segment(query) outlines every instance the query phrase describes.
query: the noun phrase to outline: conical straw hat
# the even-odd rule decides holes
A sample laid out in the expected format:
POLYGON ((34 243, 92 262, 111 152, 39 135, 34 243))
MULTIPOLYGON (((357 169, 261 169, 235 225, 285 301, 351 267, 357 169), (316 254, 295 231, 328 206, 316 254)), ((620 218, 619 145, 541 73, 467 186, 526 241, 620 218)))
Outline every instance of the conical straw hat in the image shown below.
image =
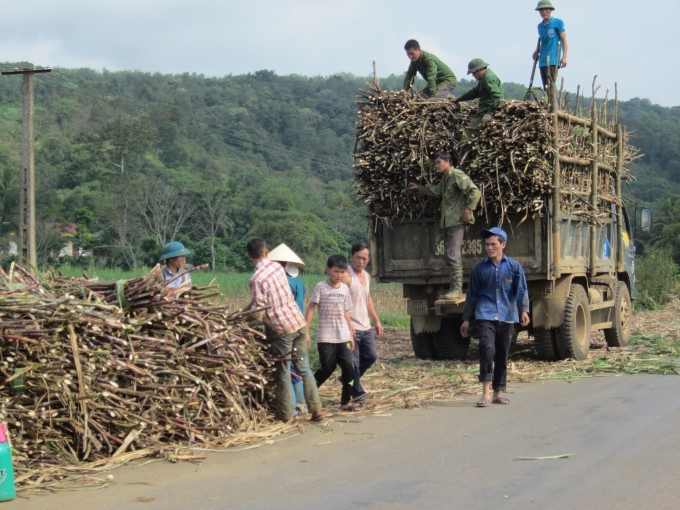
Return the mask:
POLYGON ((269 252, 268 259, 272 261, 283 262, 289 262, 298 266, 303 267, 306 265, 304 263, 286 244, 282 243, 271 251, 269 252))

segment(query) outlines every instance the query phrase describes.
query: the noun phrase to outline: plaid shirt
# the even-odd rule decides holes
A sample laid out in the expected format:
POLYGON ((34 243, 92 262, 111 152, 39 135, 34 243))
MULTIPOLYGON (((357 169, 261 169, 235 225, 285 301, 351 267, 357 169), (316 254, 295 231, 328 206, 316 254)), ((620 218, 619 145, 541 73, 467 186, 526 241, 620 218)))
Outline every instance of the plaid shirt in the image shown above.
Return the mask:
POLYGON ((283 267, 278 263, 263 259, 255 267, 255 271, 250 280, 251 291, 256 308, 269 306, 270 308, 264 312, 263 320, 268 338, 273 340, 297 331, 306 326, 304 318, 294 299, 283 267))

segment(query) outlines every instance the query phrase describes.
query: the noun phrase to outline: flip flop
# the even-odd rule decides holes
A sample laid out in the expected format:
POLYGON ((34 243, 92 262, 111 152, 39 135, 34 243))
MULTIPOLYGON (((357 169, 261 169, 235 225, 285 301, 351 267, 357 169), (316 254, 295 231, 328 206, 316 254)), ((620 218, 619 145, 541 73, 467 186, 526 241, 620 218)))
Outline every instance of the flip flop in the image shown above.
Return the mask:
POLYGON ((368 394, 366 393, 364 393, 360 395, 353 398, 352 397, 352 402, 355 403, 365 403, 368 398, 368 394))
POLYGON ((500 397, 492 400, 492 403, 506 405, 510 403, 509 399, 504 397, 500 397))
POLYGON ((360 412, 362 409, 359 407, 354 405, 350 405, 346 408, 341 407, 340 410, 340 411, 345 412, 360 412))
POLYGON ((485 407, 489 406, 489 402, 487 398, 483 397, 477 402, 476 406, 479 407, 485 407))

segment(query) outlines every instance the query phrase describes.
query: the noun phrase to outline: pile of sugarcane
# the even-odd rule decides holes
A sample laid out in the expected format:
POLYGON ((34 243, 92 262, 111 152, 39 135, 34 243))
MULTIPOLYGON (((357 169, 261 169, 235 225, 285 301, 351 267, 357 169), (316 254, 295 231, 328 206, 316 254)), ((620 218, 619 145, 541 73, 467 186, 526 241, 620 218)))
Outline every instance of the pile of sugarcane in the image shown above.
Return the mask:
POLYGON ((159 444, 207 446, 271 421, 271 414, 267 409, 272 381, 272 359, 268 358, 264 346, 257 342, 260 333, 248 327, 238 312, 229 315, 224 307, 206 301, 217 293, 214 286, 201 288, 187 285, 169 289, 161 279, 159 266, 144 277, 118 282, 101 282, 87 278, 67 278, 51 273, 38 276, 17 265, 6 272, 0 269, 0 420, 8 422, 18 464, 46 467, 63 463, 63 459, 79 460, 105 458, 127 450, 152 447, 159 444))
MULTIPOLYGON (((421 216, 435 216, 439 202, 408 189, 408 183, 431 184, 439 180, 431 159, 438 150, 446 150, 452 154, 455 166, 467 173, 482 192, 482 206, 500 218, 509 213, 535 214, 545 207, 545 197, 551 191, 554 156, 552 116, 545 102, 506 101, 487 122, 483 123, 472 141, 463 135, 477 108, 477 104, 456 104, 446 100, 435 101, 412 96, 404 92, 386 92, 374 87, 358 96, 359 106, 355 154, 355 188, 357 196, 366 201, 373 216, 386 221, 395 218, 417 218, 421 216)), ((589 132, 580 126, 560 121, 559 151, 561 155, 579 159, 587 159, 592 152, 589 132)), ((585 193, 590 191, 590 169, 566 164, 561 166, 561 179, 564 190, 585 193)), ((616 142, 599 135, 600 149, 599 161, 613 168, 617 166, 616 142)), ((583 210, 592 213, 582 195, 575 194, 564 202, 565 210, 583 210)), ((599 181, 598 194, 615 199, 614 181, 608 175, 599 181)), ((624 142, 624 180, 630 177, 627 170, 635 151, 624 142)))

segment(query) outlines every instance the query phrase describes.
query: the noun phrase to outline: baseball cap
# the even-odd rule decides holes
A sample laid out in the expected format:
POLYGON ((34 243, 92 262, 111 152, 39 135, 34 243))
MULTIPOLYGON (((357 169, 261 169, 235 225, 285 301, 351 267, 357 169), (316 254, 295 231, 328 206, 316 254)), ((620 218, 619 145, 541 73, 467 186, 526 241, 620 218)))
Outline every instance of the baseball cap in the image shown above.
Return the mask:
POLYGON ((480 235, 482 238, 486 238, 492 235, 496 235, 501 237, 505 243, 506 241, 507 243, 507 235, 505 231, 500 228, 496 227, 494 227, 490 229, 483 229, 480 231, 480 235))

